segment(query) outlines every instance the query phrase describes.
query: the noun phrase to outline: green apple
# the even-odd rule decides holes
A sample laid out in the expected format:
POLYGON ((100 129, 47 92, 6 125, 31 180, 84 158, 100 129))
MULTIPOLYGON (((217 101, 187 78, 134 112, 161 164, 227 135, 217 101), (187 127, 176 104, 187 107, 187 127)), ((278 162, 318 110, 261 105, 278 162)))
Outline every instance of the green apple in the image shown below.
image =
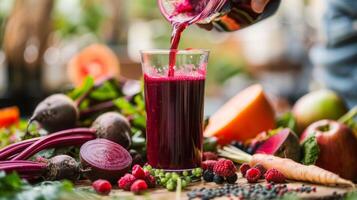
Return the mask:
POLYGON ((340 96, 338 96, 335 92, 328 90, 324 89, 322 90, 314 91, 307 94, 299 99, 295 104, 292 111, 297 123, 298 132, 300 133, 305 130, 306 127, 315 122, 323 119, 327 119, 336 120, 345 114, 348 110, 346 105, 340 96))

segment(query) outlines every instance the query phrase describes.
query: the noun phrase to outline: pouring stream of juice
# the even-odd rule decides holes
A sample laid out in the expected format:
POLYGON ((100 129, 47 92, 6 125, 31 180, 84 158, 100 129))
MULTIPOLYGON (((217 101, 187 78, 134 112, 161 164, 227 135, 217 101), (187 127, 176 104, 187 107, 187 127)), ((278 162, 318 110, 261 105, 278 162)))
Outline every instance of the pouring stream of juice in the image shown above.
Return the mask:
POLYGON ((176 61, 176 55, 178 48, 179 42, 183 31, 187 28, 188 24, 188 22, 175 22, 177 23, 173 23, 173 30, 171 38, 171 43, 169 59, 169 68, 168 75, 169 77, 173 77, 174 75, 174 69, 176 61))
POLYGON ((175 72, 174 68, 176 63, 176 55, 178 48, 178 47, 182 33, 187 27, 196 21, 202 14, 202 10, 207 6, 209 1, 205 0, 204 1, 200 0, 201 1, 193 0, 185 0, 176 6, 172 19, 174 19, 176 14, 177 15, 178 15, 182 13, 187 13, 191 16, 184 20, 176 21, 171 21, 171 22, 173 29, 171 39, 171 43, 169 59, 169 70, 168 75, 169 77, 173 77, 175 72))

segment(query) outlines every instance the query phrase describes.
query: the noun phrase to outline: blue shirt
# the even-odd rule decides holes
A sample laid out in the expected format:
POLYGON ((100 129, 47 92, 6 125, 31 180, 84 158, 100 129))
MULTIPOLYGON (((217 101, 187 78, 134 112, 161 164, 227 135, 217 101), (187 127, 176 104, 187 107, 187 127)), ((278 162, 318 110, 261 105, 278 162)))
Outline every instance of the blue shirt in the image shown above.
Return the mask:
POLYGON ((323 43, 313 48, 311 52, 311 57, 316 69, 315 75, 317 80, 321 81, 323 85, 337 92, 348 101, 347 102, 350 107, 357 105, 357 0, 326 0, 327 4, 327 9, 323 21, 324 29, 323 31, 325 38, 323 43))

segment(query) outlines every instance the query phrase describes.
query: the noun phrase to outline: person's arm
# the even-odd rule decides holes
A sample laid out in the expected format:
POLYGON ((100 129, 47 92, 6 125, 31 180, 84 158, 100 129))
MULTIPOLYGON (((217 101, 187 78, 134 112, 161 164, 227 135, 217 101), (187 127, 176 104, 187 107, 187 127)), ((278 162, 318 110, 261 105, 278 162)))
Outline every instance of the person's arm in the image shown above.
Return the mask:
POLYGON ((258 13, 262 13, 264 10, 264 9, 270 0, 252 0, 251 5, 253 10, 258 13))

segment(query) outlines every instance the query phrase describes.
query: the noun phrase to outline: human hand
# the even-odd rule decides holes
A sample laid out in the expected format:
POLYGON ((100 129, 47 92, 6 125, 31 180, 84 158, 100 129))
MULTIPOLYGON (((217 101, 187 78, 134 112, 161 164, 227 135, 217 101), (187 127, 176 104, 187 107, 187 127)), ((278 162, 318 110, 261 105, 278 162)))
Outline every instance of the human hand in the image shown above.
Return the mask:
POLYGON ((251 4, 253 11, 255 11, 257 13, 261 13, 263 12, 265 7, 268 3, 271 0, 252 0, 251 3, 251 4))

